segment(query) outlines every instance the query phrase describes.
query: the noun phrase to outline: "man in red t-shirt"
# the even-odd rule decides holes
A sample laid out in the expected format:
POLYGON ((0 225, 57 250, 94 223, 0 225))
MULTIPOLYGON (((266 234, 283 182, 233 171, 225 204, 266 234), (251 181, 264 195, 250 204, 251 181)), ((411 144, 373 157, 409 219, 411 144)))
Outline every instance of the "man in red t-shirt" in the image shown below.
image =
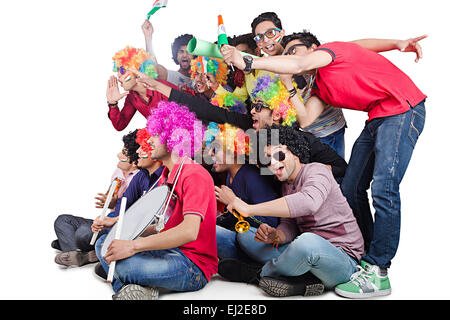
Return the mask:
POLYGON ((409 77, 378 52, 398 49, 405 52, 416 52, 416 63, 422 55, 418 42, 426 36, 403 41, 395 40, 366 39, 353 42, 333 42, 322 45, 301 55, 289 55, 260 58, 242 57, 233 47, 225 45, 221 50, 225 61, 245 71, 260 69, 283 74, 295 74, 317 69, 315 88, 305 107, 298 98, 300 105, 296 107, 302 125, 307 125, 309 121, 313 122, 323 110, 325 103, 338 107, 368 112, 369 117, 361 134, 354 144, 346 173, 341 188, 351 206, 366 239, 371 240, 358 270, 350 282, 336 286, 336 292, 344 297, 361 298, 390 294, 391 289, 387 271, 398 247, 400 232, 400 199, 399 186, 410 160, 417 140, 424 127, 425 117, 425 96, 415 85, 409 77), (375 224, 372 220, 367 195, 370 184, 375 212, 375 224))
POLYGON ((147 129, 151 136, 149 143, 153 149, 150 158, 161 161, 165 167, 158 184, 167 184, 174 189, 175 203, 171 205, 172 211, 164 227, 163 232, 156 233, 154 229, 149 229, 144 232, 145 236, 134 240, 113 240, 103 258, 108 264, 112 261, 117 261, 114 277, 112 284, 115 294, 112 298, 118 300, 141 299, 154 299, 158 294, 157 286, 176 291, 195 291, 203 288, 217 270, 216 218, 217 208, 213 179, 203 167, 189 158, 201 148, 204 128, 195 116, 185 107, 169 102, 161 102, 157 108, 152 111, 152 117, 148 119, 147 129), (187 144, 194 147, 187 149, 183 147, 187 144))

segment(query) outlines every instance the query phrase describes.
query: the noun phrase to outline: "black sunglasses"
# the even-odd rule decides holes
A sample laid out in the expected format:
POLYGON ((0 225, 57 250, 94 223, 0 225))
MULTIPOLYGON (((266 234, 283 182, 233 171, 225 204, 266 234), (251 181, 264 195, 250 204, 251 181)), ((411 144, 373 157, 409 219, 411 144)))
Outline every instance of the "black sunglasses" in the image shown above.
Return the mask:
POLYGON ((294 55, 296 52, 296 47, 303 46, 307 47, 307 45, 302 43, 303 44, 295 44, 290 47, 289 48, 289 49, 284 51, 282 54, 283 55, 294 55))
MULTIPOLYGON (((273 159, 279 162, 284 161, 286 157, 286 153, 282 151, 277 151, 279 152, 274 153, 271 157, 272 160, 273 159)), ((271 163, 271 159, 270 161, 268 164, 260 164, 261 167, 268 167, 271 163)))
POLYGON ((256 112, 261 112, 261 111, 263 107, 266 108, 270 109, 270 107, 259 101, 260 102, 251 102, 251 109, 255 108, 256 112))

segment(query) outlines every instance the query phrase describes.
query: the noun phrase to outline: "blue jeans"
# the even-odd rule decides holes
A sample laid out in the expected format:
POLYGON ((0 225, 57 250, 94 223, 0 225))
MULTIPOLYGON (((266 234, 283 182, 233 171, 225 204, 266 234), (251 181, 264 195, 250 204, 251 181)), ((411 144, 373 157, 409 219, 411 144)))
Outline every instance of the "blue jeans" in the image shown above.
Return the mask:
POLYGON ((326 288, 332 288, 339 284, 349 281, 350 277, 356 270, 357 262, 353 259, 340 247, 336 247, 327 240, 313 233, 305 232, 289 243, 279 247, 278 250, 272 250, 272 253, 275 257, 268 261, 263 267, 261 273, 261 277, 270 276, 274 277, 279 276, 298 276, 310 272, 322 281, 326 288))
MULTIPOLYGON (((112 284, 113 290, 116 292, 123 286, 127 284, 136 284, 144 286, 154 286, 161 287, 176 291, 196 291, 201 289, 207 284, 207 280, 202 271, 189 259, 184 255, 180 249, 174 248, 175 249, 146 251, 138 253, 128 258, 116 262, 114 277, 112 284)), ((106 234, 97 240, 95 247, 97 256, 107 274, 110 267, 102 256, 101 258, 101 248, 106 236, 106 234)))
POLYGON ((397 251, 400 234, 400 198, 399 187, 410 161, 416 142, 424 127, 426 113, 424 101, 403 114, 374 119, 366 124, 361 134, 354 144, 348 166, 341 187, 342 191, 353 211, 364 238, 366 253, 363 259, 368 262, 384 268, 388 268, 397 251), (370 183, 374 210, 375 208, 375 224, 372 218, 367 193, 370 183))
MULTIPOLYGON (((54 223, 54 229, 57 236, 60 247, 63 252, 72 251, 79 249, 83 252, 87 252, 94 250, 94 246, 90 245, 93 234, 91 227, 93 220, 71 215, 64 214, 58 216, 54 223)), ((105 231, 101 231, 98 236, 104 235, 105 231)))
POLYGON ((334 150, 335 150, 338 155, 344 159, 345 159, 345 141, 344 137, 345 133, 345 127, 344 127, 339 130, 325 137, 320 138, 320 141, 327 144, 334 150))
POLYGON ((218 257, 222 259, 226 258, 230 258, 242 260, 252 260, 263 264, 272 258, 273 258, 273 252, 270 252, 272 247, 260 242, 254 240, 257 229, 251 226, 248 231, 244 233, 239 233, 227 229, 220 226, 216 226, 216 233, 217 243, 218 257))

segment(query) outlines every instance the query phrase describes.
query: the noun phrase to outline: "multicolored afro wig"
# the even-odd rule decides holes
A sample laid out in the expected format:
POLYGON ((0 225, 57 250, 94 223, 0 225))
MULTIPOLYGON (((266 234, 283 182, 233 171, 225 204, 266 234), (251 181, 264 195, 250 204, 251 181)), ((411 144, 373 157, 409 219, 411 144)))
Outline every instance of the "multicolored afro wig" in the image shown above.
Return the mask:
POLYGON ((114 55, 112 59, 114 62, 113 72, 117 72, 124 73, 124 69, 133 68, 141 72, 146 74, 154 79, 158 78, 158 74, 156 70, 156 65, 154 60, 148 54, 144 49, 137 49, 133 47, 127 46, 125 48, 119 51, 114 55))
POLYGON ((142 151, 148 155, 151 155, 151 153, 153 150, 153 149, 149 143, 148 142, 148 141, 151 136, 147 130, 145 129, 138 129, 136 135, 136 143, 141 147, 142 151))
POLYGON ((227 64, 223 60, 204 56, 199 56, 191 60, 191 79, 194 79, 197 73, 212 73, 218 83, 222 85, 226 84, 227 80, 227 76, 229 72, 227 64))
MULTIPOLYGON (((253 102, 260 100, 272 110, 278 112, 283 120, 281 124, 287 126, 291 126, 296 120, 296 110, 290 102, 289 99, 289 93, 279 78, 279 77, 272 73, 263 73, 256 78, 253 89, 250 95, 253 102)), ((293 86, 296 86, 295 82, 293 86)))
POLYGON ((230 111, 237 112, 244 114, 246 114, 247 110, 246 105, 244 100, 233 93, 226 90, 221 90, 223 91, 216 92, 216 95, 210 100, 211 104, 227 109, 230 111))
POLYGON ((195 153, 201 149, 205 130, 205 127, 187 107, 179 105, 174 102, 162 101, 158 103, 158 107, 154 109, 148 119, 146 128, 151 136, 159 136, 161 144, 165 144, 168 152, 175 152, 180 156, 187 156, 193 158, 195 153))
POLYGON ((250 152, 250 147, 249 136, 241 129, 231 125, 227 123, 223 124, 219 124, 211 122, 208 127, 205 133, 205 143, 206 147, 210 147, 214 140, 218 140, 221 144, 221 147, 227 151, 237 155, 244 155, 249 156, 250 152))

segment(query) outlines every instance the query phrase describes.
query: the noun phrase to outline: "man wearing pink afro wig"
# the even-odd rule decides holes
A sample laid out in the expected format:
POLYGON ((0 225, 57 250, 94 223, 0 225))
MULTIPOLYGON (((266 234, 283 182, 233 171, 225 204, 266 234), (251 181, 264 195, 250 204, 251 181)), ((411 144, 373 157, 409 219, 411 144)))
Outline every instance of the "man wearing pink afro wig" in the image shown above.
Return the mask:
POLYGON ((216 217, 217 207, 213 180, 209 173, 199 164, 190 159, 196 151, 201 149, 204 129, 198 121, 193 113, 189 112, 187 107, 171 102, 160 102, 148 120, 147 129, 151 136, 148 141, 152 148, 151 158, 162 162, 165 167, 160 177, 159 184, 167 184, 172 188, 176 198, 171 215, 164 227, 163 232, 158 233, 147 230, 144 237, 133 240, 113 240, 104 258, 108 264, 112 261, 117 261, 112 287, 115 292, 113 299, 120 300, 138 300, 156 299, 160 287, 176 291, 196 291, 204 287, 217 270, 216 217), (184 148, 188 143, 190 148, 184 148))

